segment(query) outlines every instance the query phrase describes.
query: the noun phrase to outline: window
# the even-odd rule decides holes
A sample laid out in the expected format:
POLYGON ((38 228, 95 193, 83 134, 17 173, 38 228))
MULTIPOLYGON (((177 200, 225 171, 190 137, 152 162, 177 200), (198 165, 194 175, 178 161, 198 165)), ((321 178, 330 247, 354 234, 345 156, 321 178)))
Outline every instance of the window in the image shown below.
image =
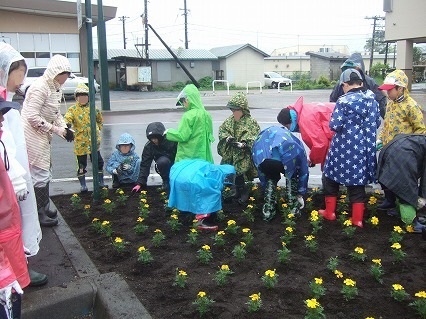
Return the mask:
POLYGON ((218 80, 224 80, 224 71, 222 70, 216 70, 215 73, 215 79, 218 80))
POLYGON ((36 52, 36 58, 46 58, 50 59, 50 52, 36 52))
POLYGON ((193 68, 195 67, 195 62, 190 62, 190 67, 193 68))
POLYGON ((35 52, 20 52, 21 55, 25 58, 35 58, 35 52))

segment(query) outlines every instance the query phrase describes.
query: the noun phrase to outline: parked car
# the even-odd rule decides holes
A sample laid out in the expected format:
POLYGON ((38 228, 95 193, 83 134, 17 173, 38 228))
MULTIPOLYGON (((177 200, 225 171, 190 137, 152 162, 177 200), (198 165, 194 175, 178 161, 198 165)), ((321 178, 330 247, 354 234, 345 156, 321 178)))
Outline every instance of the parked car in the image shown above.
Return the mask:
MULTIPOLYGON (((70 76, 63 85, 62 89, 64 96, 73 96, 76 88, 78 84, 83 83, 88 85, 88 78, 78 76, 71 72, 70 76)), ((33 82, 39 77, 43 75, 43 74, 46 69, 45 67, 32 67, 28 69, 27 76, 23 84, 20 89, 20 94, 25 95, 28 89, 33 82)), ((95 93, 100 93, 100 85, 94 80, 95 93)))
POLYGON ((283 77, 279 74, 275 72, 264 72, 264 78, 265 86, 275 89, 276 88, 278 88, 278 84, 280 84, 280 86, 290 86, 292 80, 288 78, 283 77))

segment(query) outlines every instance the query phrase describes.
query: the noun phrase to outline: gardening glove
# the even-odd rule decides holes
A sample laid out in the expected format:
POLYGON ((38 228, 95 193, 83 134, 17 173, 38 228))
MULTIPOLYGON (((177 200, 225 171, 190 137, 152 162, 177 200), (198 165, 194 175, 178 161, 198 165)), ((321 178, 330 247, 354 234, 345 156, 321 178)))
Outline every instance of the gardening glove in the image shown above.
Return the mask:
POLYGON ((147 186, 146 184, 138 184, 134 186, 132 190, 132 192, 137 193, 142 190, 146 190, 147 186))
POLYGON ((66 130, 65 138, 67 141, 68 142, 73 142, 74 140, 74 133, 75 131, 68 127, 64 129, 66 130))
POLYGON ((419 197, 417 203, 417 209, 420 209, 424 207, 425 205, 426 207, 426 199, 421 197, 419 197))
POLYGON ((25 189, 17 191, 16 194, 17 201, 21 201, 26 200, 29 192, 28 191, 26 187, 25 188, 25 189))
POLYGON ((241 149, 246 147, 248 145, 244 142, 235 142, 232 144, 236 147, 241 149))
POLYGON ((121 163, 120 166, 120 170, 121 170, 125 171, 130 169, 131 167, 131 165, 127 163, 121 163))
POLYGON ((297 196, 297 200, 300 206, 299 208, 301 209, 304 208, 305 205, 304 202, 303 196, 299 195, 297 196))
POLYGON ((168 129, 167 129, 163 132, 162 136, 166 136, 168 131, 168 129))
POLYGON ((56 126, 52 126, 51 131, 59 136, 64 139, 65 139, 65 136, 67 133, 66 129, 61 127, 56 126))
POLYGON ((111 172, 116 175, 121 175, 122 171, 121 172, 120 168, 116 168, 118 169, 115 169, 111 172))
POLYGON ((315 167, 316 163, 315 165, 312 161, 311 163, 311 160, 308 159, 308 167, 312 167, 310 168, 315 167))
POLYGON ((382 141, 380 139, 376 141, 376 150, 379 151, 382 149, 383 145, 382 141))
POLYGON ((0 301, 1 305, 3 305, 6 315, 8 319, 13 319, 12 306, 12 302, 11 298, 12 294, 12 289, 13 289, 19 294, 23 294, 23 291, 20 286, 17 280, 15 280, 15 281, 0 290, 0 301))
POLYGON ((233 143, 235 140, 235 138, 231 136, 228 136, 226 139, 226 143, 233 143))

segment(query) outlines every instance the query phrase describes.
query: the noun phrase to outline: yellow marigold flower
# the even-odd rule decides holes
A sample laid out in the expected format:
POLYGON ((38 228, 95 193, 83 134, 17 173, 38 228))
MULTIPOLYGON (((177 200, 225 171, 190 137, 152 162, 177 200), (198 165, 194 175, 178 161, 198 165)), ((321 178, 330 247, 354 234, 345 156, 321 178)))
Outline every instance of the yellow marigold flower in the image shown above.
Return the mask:
POLYGON ((107 204, 111 203, 111 200, 110 199, 106 199, 105 198, 104 203, 107 204))
POLYGON ((175 214, 173 214, 169 217, 172 219, 173 219, 177 220, 178 218, 179 217, 175 214))
POLYGON ((249 201, 254 202, 255 200, 255 198, 253 197, 249 197, 249 201))
POLYGON ((148 193, 146 192, 148 191, 144 190, 140 192, 141 194, 145 195, 148 193))
POLYGON ((311 216, 318 216, 319 214, 317 210, 312 210, 311 212, 311 216))
POLYGON ((138 252, 142 252, 147 250, 146 249, 144 246, 140 246, 138 249, 138 252))
POLYGON ((248 209, 253 209, 253 205, 250 204, 248 205, 247 206, 248 209))
POLYGON ((406 227, 406 231, 410 233, 413 233, 414 231, 414 229, 412 225, 407 225, 406 227))
POLYGON ((340 197, 341 199, 345 199, 346 197, 345 193, 344 195, 343 193, 340 197))
POLYGON ((285 247, 287 244, 284 242, 282 242, 282 246, 285 247))
POLYGON ((206 250, 210 250, 210 246, 208 245, 204 245, 203 244, 202 249, 206 250))
POLYGON ((253 301, 258 301, 260 298, 260 293, 256 294, 253 294, 248 297, 253 301))
POLYGON ((154 233, 155 232, 156 233, 160 233, 163 232, 159 229, 155 229, 154 233))
POLYGON ((416 293, 415 292, 415 297, 422 298, 426 298, 426 292, 424 291, 420 291, 416 293))
POLYGON ((318 221, 319 218, 318 215, 311 215, 310 220, 311 221, 313 222, 318 221))
POLYGON ((293 231, 293 228, 289 226, 288 228, 287 226, 285 230, 290 233, 294 232, 293 231))
POLYGON ((350 286, 355 287, 356 283, 357 282, 351 279, 347 278, 344 280, 344 284, 347 286, 350 286))
POLYGON ((305 236, 305 238, 307 241, 311 241, 315 239, 315 236, 313 235, 309 235, 305 236))
POLYGON ((193 233, 197 233, 197 230, 193 228, 192 227, 190 231, 193 233))
POLYGON ((366 319, 374 319, 374 317, 366 317, 366 319))
POLYGON ((139 200, 143 203, 146 203, 148 201, 144 198, 142 198, 139 200))
POLYGON ((150 207, 149 204, 145 204, 144 207, 145 208, 149 208, 150 207))
POLYGON ((192 223, 198 223, 198 221, 199 220, 196 219, 192 220, 192 223))
POLYGON ((243 228, 242 231, 243 233, 247 233, 250 232, 250 228, 243 228))
POLYGON ((230 271, 229 266, 225 264, 223 265, 221 265, 221 270, 226 271, 230 271))
POLYGON ((348 215, 349 214, 345 211, 344 211, 340 214, 344 215, 348 215))
POLYGON ((122 243, 123 242, 122 238, 118 237, 116 237, 114 241, 116 243, 122 243))
POLYGON ((391 245, 391 248, 394 249, 398 250, 402 248, 400 247, 402 247, 400 243, 395 243, 391 245))
POLYGON ((399 226, 394 226, 393 231, 399 233, 403 233, 403 231, 401 227, 399 226))
POLYGON ((227 223, 228 226, 235 225, 236 224, 235 220, 229 220, 227 223))
POLYGON ((285 203, 283 203, 282 206, 282 208, 286 208, 289 206, 285 203))
POLYGON ((79 197, 78 194, 76 194, 76 193, 72 195, 72 197, 77 198, 79 197))
POLYGON ((110 225, 110 222, 108 221, 103 221, 102 224, 102 226, 106 226, 110 225))
POLYGON ((159 195, 163 195, 162 196, 166 195, 166 192, 163 192, 159 195))
POLYGON ((381 266, 381 259, 372 259, 372 262, 380 266, 381 266))
POLYGON ((275 276, 275 269, 273 270, 269 270, 265 271, 265 275, 269 277, 274 278, 275 276))
POLYGON ((363 254, 364 253, 364 249, 360 247, 356 247, 354 250, 355 252, 359 254, 363 254))
POLYGON ((141 223, 142 222, 144 221, 144 218, 140 217, 138 217, 137 222, 141 223))
POLYGON ((98 222, 99 220, 99 218, 93 218, 92 223, 98 222))
POLYGON ((379 220, 378 217, 374 216, 371 218, 371 224, 374 225, 378 225, 379 224, 379 220))
POLYGON ((200 291, 197 296, 200 298, 202 298, 206 296, 206 293, 202 291, 200 291))
POLYGON ((179 270, 178 275, 181 276, 187 276, 187 273, 183 270, 179 270))
POLYGON ((404 287, 402 285, 398 284, 393 284, 392 286, 395 291, 404 290, 404 287))
POLYGON ((341 271, 337 270, 335 270, 334 273, 335 274, 337 278, 342 278, 343 277, 343 273, 341 271))
POLYGON ((228 192, 232 189, 230 187, 226 187, 225 190, 225 192, 228 192))
POLYGON ((311 202, 312 200, 311 196, 310 198, 309 196, 306 200, 307 202, 311 202))
POLYGON ((308 308, 314 309, 318 307, 320 305, 318 301, 314 298, 306 300, 306 304, 308 308))
POLYGON ((258 187, 255 185, 253 187, 252 185, 252 190, 257 190, 258 187))
POLYGON ((346 219, 343 223, 343 225, 347 227, 352 226, 352 222, 351 219, 346 219))
POLYGON ((286 216, 290 219, 294 218, 295 215, 292 213, 291 213, 286 216))
POLYGON ((85 205, 84 208, 86 210, 90 209, 92 207, 89 205, 85 205))
POLYGON ((217 235, 222 236, 226 235, 225 234, 225 232, 223 231, 218 231, 217 235))
POLYGON ((123 195, 124 193, 123 189, 122 191, 121 189, 119 192, 120 195, 123 195))
POLYGON ((312 188, 313 193, 314 192, 317 192, 319 189, 317 186, 316 188, 312 188))
POLYGON ((244 242, 240 242, 240 245, 243 247, 247 246, 246 245, 246 243, 244 242))
POLYGON ((168 204, 169 200, 167 199, 163 201, 165 202, 163 203, 168 204))
POLYGON ((315 283, 319 285, 322 285, 323 283, 323 279, 321 278, 314 278, 315 283))
POLYGON ((175 208, 171 211, 174 213, 178 213, 180 211, 176 208, 175 208))

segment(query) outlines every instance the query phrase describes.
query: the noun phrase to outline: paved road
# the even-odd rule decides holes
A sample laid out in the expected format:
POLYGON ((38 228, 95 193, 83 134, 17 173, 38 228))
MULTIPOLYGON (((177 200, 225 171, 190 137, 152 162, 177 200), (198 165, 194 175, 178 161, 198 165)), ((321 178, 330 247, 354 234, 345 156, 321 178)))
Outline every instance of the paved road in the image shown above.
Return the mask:
MULTIPOLYGON (((106 162, 114 149, 117 139, 123 132, 127 132, 135 138, 137 154, 141 154, 143 147, 147 140, 145 135, 146 127, 152 121, 162 121, 166 127, 176 127, 184 111, 175 106, 177 92, 130 92, 110 91, 111 111, 103 111, 104 121, 104 128, 102 132, 101 153, 106 162)), ((300 96, 304 97, 305 102, 328 101, 330 90, 283 91, 271 90, 263 90, 261 94, 258 90, 250 90, 248 96, 252 116, 258 121, 262 129, 276 123, 276 116, 281 108, 294 103, 300 96)), ((59 139, 55 136, 53 142, 53 180, 51 186, 52 194, 66 194, 80 191, 76 176, 76 163, 71 144, 59 139)), ((226 91, 218 91, 214 93, 210 92, 202 92, 202 101, 213 117, 214 133, 216 138, 218 134, 218 127, 231 113, 225 106, 233 92, 228 95, 226 91)), ((426 106, 426 86, 421 83, 418 88, 413 90, 412 95, 421 105, 426 106)), ((320 186, 320 167, 310 168, 310 186, 320 186)), ((217 140, 213 146, 215 164, 220 162, 220 156, 216 153, 217 140)), ((69 100, 62 104, 61 112, 65 112, 68 106, 72 105, 73 100, 69 100)), ((154 184, 159 183, 158 176, 153 175, 149 182, 154 184)), ((95 102, 100 105, 99 95, 95 102)))

